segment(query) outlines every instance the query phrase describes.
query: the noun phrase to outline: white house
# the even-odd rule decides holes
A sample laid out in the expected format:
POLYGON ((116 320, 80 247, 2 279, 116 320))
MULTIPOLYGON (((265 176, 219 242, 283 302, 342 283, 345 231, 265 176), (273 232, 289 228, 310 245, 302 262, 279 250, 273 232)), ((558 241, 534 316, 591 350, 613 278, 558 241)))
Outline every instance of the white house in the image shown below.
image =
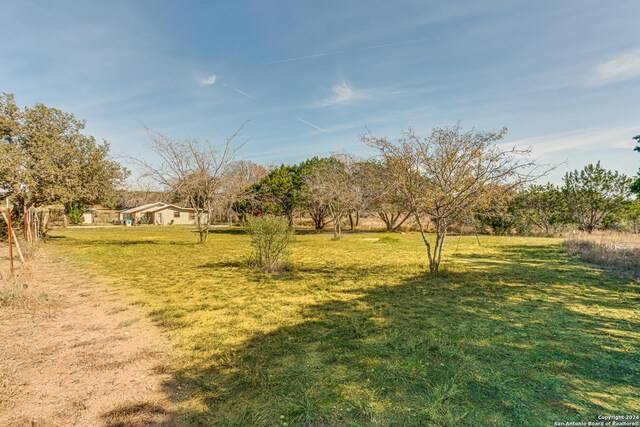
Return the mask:
POLYGON ((140 222, 148 224, 163 225, 190 225, 195 223, 195 210, 191 208, 181 207, 176 205, 159 202, 138 206, 133 208, 122 210, 118 212, 118 219, 123 222, 127 217, 136 222, 140 222))

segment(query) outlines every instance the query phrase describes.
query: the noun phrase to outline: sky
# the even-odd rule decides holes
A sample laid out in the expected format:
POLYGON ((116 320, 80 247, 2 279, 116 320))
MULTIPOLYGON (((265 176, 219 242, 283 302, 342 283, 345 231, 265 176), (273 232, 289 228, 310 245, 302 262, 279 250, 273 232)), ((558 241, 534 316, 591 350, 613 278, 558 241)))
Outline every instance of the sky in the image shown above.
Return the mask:
POLYGON ((530 148, 541 163, 560 165, 548 178, 558 183, 564 173, 601 160, 603 167, 635 176, 640 162, 632 137, 640 133, 640 1, 512 1, 268 1, 201 2, 197 1, 0 1, 0 92, 14 93, 17 103, 24 106, 40 102, 69 112, 86 121, 86 133, 109 142, 115 154, 151 158, 145 126, 173 138, 195 138, 219 144, 244 123, 243 136, 250 139, 238 156, 262 164, 294 163, 316 155, 349 152, 364 156, 372 153, 359 141, 364 132, 394 138, 411 125, 419 135, 428 135, 432 128, 460 123, 465 129, 494 130, 506 126, 509 130, 505 143, 530 148))

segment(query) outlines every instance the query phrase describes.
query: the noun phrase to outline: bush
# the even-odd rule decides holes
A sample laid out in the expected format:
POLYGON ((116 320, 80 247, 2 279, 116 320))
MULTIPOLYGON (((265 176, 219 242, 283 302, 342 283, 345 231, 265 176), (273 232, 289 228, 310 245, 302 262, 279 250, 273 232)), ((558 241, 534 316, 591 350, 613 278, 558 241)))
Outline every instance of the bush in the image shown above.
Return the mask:
POLYGON ((294 230, 290 228, 286 222, 278 218, 264 216, 266 217, 251 217, 247 222, 253 250, 250 261, 256 267, 261 270, 270 272, 281 271, 286 268, 286 263, 287 249, 289 245, 294 239, 294 230))
POLYGON ((86 211, 86 207, 84 204, 75 202, 66 202, 65 205, 65 213, 67 216, 70 225, 78 225, 83 223, 84 221, 83 213, 86 211))

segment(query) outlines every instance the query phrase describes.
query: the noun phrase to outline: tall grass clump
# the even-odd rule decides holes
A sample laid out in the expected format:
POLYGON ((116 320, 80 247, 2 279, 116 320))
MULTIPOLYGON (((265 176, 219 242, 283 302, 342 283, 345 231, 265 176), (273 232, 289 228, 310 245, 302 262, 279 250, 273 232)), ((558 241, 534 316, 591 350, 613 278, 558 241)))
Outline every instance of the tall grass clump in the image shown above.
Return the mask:
POLYGON ((7 276, 0 272, 0 307, 11 307, 30 311, 34 311, 42 307, 47 303, 48 297, 46 294, 38 293, 30 289, 20 276, 7 276))
POLYGON ((632 274, 637 277, 640 277, 640 235, 628 233, 611 233, 596 233, 590 234, 584 233, 572 237, 564 241, 564 246, 569 253, 576 255, 588 262, 609 266, 619 270, 623 270, 632 274))
POLYGON ((248 232, 251 237, 252 253, 250 259, 251 264, 262 271, 271 272, 275 272, 285 270, 288 264, 286 260, 290 243, 294 240, 294 230, 284 221, 275 217, 263 216, 265 217, 253 217, 248 220, 248 232))

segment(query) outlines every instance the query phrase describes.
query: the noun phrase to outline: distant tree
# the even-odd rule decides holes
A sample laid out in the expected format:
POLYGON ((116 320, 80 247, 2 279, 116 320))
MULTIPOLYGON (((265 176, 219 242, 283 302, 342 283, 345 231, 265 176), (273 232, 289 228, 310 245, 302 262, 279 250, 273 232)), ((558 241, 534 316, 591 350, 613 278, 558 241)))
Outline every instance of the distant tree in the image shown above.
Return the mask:
MULTIPOLYGON (((640 170, 639 168, 638 172, 636 180, 635 180, 631 186, 631 190, 636 196, 640 197, 640 170)), ((637 143, 638 144, 634 149, 635 151, 640 152, 640 135, 638 135, 633 138, 637 143)))
POLYGON ((129 172, 110 158, 109 146, 106 142, 97 143, 94 137, 82 134, 85 124, 72 114, 40 104, 21 109, 16 104, 13 95, 6 93, 0 96, 0 185, 10 190, 16 206, 15 211, 18 215, 26 208, 52 203, 71 203, 87 204, 102 203, 115 200, 117 188, 122 184, 129 172))
POLYGON ((239 197, 239 198, 232 203, 231 208, 237 215, 240 223, 246 223, 247 219, 253 214, 254 208, 248 193, 243 192, 239 197))
POLYGON ((640 197, 635 200, 630 202, 623 207, 623 217, 628 220, 631 226, 631 231, 634 233, 640 233, 640 197))
POLYGON ((247 192, 248 199, 251 205, 257 207, 261 212, 286 217, 290 226, 293 226, 293 214, 300 204, 302 199, 301 190, 302 185, 301 170, 300 165, 281 165, 270 172, 256 184, 249 188, 247 192))
POLYGON ((510 191, 534 179, 535 163, 527 159, 529 150, 505 149, 495 144, 506 134, 506 127, 496 132, 462 131, 460 124, 449 128, 437 128, 426 138, 418 137, 411 128, 395 142, 369 135, 363 137, 364 142, 378 151, 383 162, 390 164, 398 186, 420 228, 422 238, 427 250, 430 272, 438 274, 444 245, 450 226, 464 217, 485 207, 493 191, 510 191), (423 225, 425 217, 430 218, 435 226, 435 244, 431 245, 423 225))
POLYGON ((78 225, 83 223, 84 219, 83 215, 86 210, 86 205, 76 202, 67 202, 64 206, 66 215, 68 220, 71 225, 78 225))
POLYGON ((557 231, 558 227, 571 221, 571 215, 568 209, 566 195, 560 188, 548 182, 546 185, 533 185, 518 194, 512 202, 513 210, 519 218, 525 219, 538 229, 548 235, 552 234, 557 231))
POLYGON ((615 214, 624 204, 627 199, 631 182, 630 178, 615 171, 609 171, 601 167, 600 161, 596 165, 590 164, 583 169, 567 173, 564 179, 564 191, 566 195, 568 207, 580 229, 589 233, 601 226, 607 216, 615 214))
MULTIPOLYGON (((479 232, 486 232, 488 228, 493 234, 500 235, 504 235, 511 234, 514 229, 518 228, 520 216, 515 204, 518 194, 515 190, 505 190, 500 189, 497 191, 491 191, 487 196, 486 202, 483 206, 479 206, 474 214, 476 221, 480 228, 479 232)), ((522 231, 521 226, 518 231, 522 231)))
POLYGON ((634 200, 627 200, 614 212, 607 216, 603 219, 602 228, 624 232, 630 231, 634 233, 638 233, 640 224, 640 199, 634 200))
POLYGON ((225 216, 229 216, 231 211, 235 211, 242 221, 246 220, 246 216, 250 211, 251 205, 245 196, 246 189, 257 183, 267 175, 268 171, 264 166, 245 160, 240 160, 230 163, 222 178, 222 188, 221 195, 224 195, 221 201, 220 208, 225 216))
POLYGON ((300 207, 307 211, 313 222, 316 231, 323 230, 327 224, 331 221, 327 204, 315 197, 309 190, 307 183, 308 178, 317 168, 329 165, 336 161, 334 158, 327 158, 313 157, 305 161, 300 164, 301 183, 300 190, 300 207))
POLYGON ((141 170, 143 176, 153 181, 163 189, 172 193, 176 199, 188 204, 195 212, 196 227, 199 235, 199 241, 202 245, 207 241, 211 214, 227 203, 228 195, 224 194, 223 178, 228 172, 235 159, 236 152, 246 141, 237 143, 244 125, 226 139, 225 144, 218 149, 210 144, 193 139, 176 140, 148 129, 148 134, 151 142, 150 147, 160 159, 160 164, 155 164, 139 158, 131 158, 132 162, 138 165, 141 170))
POLYGON ((237 212, 241 211, 245 213, 256 210, 268 214, 286 216, 290 225, 293 225, 293 215, 298 210, 307 211, 312 219, 316 230, 322 230, 330 220, 326 219, 329 215, 327 206, 311 196, 304 179, 316 168, 333 161, 331 158, 324 158, 314 157, 295 165, 283 165, 273 170, 257 183, 245 190, 245 197, 233 207, 237 212))
POLYGON ((114 206, 117 209, 125 209, 156 202, 175 203, 174 196, 167 191, 163 191, 159 190, 156 184, 147 180, 138 179, 130 183, 124 188, 119 191, 114 206))
POLYGON ((245 223, 250 215, 255 211, 254 207, 255 203, 254 196, 252 192, 253 187, 259 182, 266 177, 270 170, 262 165, 258 165, 248 161, 240 161, 232 168, 231 177, 231 182, 232 192, 237 195, 232 201, 230 207, 237 215, 241 223, 245 223))
POLYGON ((362 196, 364 203, 364 209, 376 213, 384 223, 387 231, 393 231, 403 225, 412 214, 408 207, 408 203, 398 185, 397 181, 393 175, 393 169, 387 164, 380 161, 370 160, 365 162, 361 162, 357 165, 356 178, 362 190, 362 196))
POLYGON ((340 237, 342 230, 342 219, 350 210, 358 207, 361 201, 361 194, 360 190, 354 181, 354 177, 350 170, 351 164, 349 159, 345 157, 341 159, 333 157, 331 161, 322 162, 311 169, 304 177, 304 182, 308 190, 311 200, 315 201, 318 205, 322 205, 326 206, 332 220, 334 237, 336 240, 340 237))

